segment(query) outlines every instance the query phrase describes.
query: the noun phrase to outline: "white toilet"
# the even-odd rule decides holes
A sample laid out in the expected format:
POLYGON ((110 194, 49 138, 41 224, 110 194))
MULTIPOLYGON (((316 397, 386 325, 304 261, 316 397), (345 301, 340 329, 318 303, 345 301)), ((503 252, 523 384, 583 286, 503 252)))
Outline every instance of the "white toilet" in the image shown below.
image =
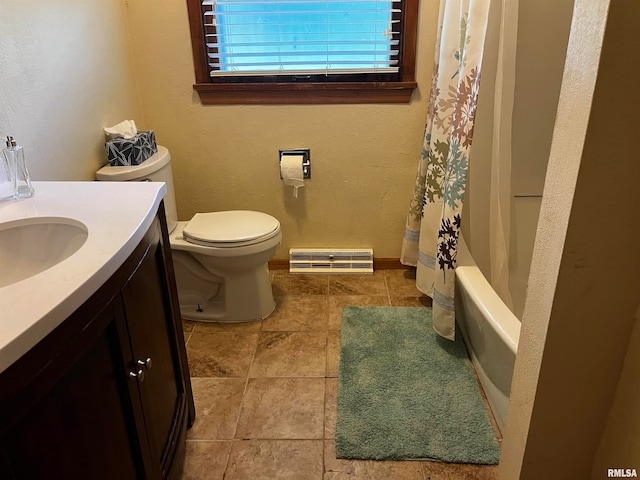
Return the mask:
POLYGON ((232 322, 250 321, 267 317, 275 308, 267 262, 274 256, 282 237, 279 220, 264 213, 245 210, 198 213, 189 221, 178 222, 177 217, 170 157, 167 148, 158 145, 158 152, 138 166, 105 166, 96 173, 98 181, 161 181, 167 184, 167 194, 164 200, 182 318, 201 321, 232 322))

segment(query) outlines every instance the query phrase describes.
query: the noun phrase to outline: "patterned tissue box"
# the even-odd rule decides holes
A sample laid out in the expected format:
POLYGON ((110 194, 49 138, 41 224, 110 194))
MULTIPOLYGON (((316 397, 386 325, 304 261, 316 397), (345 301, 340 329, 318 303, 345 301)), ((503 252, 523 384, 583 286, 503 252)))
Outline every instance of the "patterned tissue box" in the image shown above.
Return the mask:
POLYGON ((141 131, 134 137, 130 139, 125 139, 121 138, 107 141, 105 144, 109 165, 114 166, 127 166, 140 164, 157 152, 157 146, 154 131, 141 131))

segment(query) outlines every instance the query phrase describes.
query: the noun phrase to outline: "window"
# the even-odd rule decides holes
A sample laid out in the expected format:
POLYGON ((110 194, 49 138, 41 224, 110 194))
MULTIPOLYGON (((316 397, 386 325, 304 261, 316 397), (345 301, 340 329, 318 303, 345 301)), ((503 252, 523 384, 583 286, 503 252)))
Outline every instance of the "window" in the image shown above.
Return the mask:
POLYGON ((189 13, 196 78, 195 88, 204 104, 275 103, 397 103, 408 102, 416 85, 414 77, 418 0, 353 0, 345 2, 334 0, 187 0, 189 13))

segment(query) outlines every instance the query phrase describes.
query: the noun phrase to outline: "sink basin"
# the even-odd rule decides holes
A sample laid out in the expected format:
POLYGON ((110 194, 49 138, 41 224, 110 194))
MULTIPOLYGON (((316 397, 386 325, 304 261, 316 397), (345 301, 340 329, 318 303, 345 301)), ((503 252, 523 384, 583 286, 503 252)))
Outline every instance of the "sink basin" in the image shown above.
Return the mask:
POLYGON ((63 217, 33 217, 0 223, 0 288, 21 281, 38 274, 62 262, 80 249, 87 239, 88 235, 88 229, 84 224, 74 219, 63 217))

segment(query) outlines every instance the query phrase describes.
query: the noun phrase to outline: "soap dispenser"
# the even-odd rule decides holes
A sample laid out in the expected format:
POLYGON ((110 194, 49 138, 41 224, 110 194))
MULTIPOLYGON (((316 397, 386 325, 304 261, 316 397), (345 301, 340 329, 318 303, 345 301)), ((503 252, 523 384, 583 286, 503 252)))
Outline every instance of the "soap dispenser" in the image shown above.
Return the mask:
POLYGON ((25 198, 32 197, 35 193, 31 183, 24 153, 23 147, 18 144, 12 136, 7 136, 6 145, 3 152, 13 188, 13 198, 25 198))

